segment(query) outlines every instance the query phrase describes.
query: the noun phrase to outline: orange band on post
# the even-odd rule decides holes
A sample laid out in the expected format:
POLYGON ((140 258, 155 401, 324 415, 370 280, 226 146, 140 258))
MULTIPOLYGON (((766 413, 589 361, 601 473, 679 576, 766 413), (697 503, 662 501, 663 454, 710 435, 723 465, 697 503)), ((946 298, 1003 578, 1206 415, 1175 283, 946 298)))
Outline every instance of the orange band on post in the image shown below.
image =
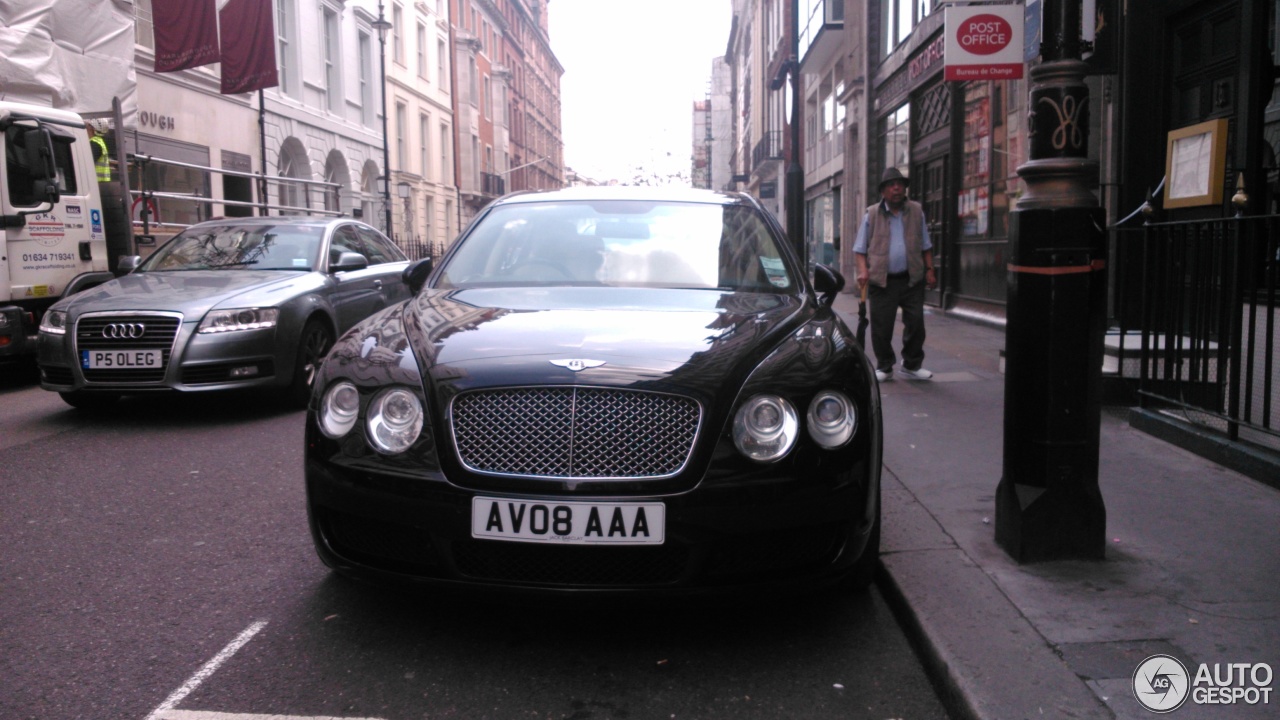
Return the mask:
POLYGON ((1105 269, 1107 261, 1099 259, 1092 261, 1089 265, 1069 266, 1052 266, 1048 267, 1030 266, 1025 266, 1009 264, 1007 268, 1009 272, 1046 275, 1057 275, 1087 273, 1105 269))

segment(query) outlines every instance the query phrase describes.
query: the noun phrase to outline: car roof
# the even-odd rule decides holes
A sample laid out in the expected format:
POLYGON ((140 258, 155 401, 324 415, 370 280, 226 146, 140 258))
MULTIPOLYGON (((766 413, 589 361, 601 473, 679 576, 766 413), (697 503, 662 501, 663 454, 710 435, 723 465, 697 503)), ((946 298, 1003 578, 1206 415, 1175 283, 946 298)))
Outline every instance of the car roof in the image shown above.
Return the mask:
POLYGON ((563 189, 519 192, 502 197, 494 201, 494 205, 555 202, 564 201, 631 200, 667 202, 684 202, 718 204, 734 204, 749 202, 744 194, 722 192, 678 186, 576 186, 563 189))

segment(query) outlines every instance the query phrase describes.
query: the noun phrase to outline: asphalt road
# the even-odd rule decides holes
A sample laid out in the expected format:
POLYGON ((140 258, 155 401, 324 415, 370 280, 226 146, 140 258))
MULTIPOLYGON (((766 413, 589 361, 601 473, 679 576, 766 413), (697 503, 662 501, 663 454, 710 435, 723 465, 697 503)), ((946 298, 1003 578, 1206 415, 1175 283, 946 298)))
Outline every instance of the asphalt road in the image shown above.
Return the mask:
POLYGON ((302 413, 277 409, 259 397, 126 399, 107 416, 74 411, 20 372, 0 371, 0 718, 43 720, 226 720, 348 718, 630 718, 946 718, 945 712, 884 601, 875 589, 865 594, 830 592, 768 603, 727 600, 690 607, 571 602, 534 606, 480 603, 354 583, 330 574, 314 556, 307 531, 301 473, 302 413))

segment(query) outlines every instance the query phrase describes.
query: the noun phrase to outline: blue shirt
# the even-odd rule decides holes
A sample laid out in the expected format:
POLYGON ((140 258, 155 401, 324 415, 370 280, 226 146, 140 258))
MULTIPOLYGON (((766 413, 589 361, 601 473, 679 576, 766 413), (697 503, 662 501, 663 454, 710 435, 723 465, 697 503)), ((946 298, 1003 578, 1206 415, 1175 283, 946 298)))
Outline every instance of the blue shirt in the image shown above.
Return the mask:
MULTIPOLYGON (((887 273, 892 274, 908 272, 906 252, 903 216, 902 212, 894 213, 890 211, 886 203, 882 201, 879 209, 889 217, 890 238, 888 264, 887 273)), ((867 251, 869 228, 869 218, 864 215, 853 248, 854 253, 866 255, 867 251)), ((922 252, 931 250, 932 246, 926 224, 921 224, 922 238, 922 252)))

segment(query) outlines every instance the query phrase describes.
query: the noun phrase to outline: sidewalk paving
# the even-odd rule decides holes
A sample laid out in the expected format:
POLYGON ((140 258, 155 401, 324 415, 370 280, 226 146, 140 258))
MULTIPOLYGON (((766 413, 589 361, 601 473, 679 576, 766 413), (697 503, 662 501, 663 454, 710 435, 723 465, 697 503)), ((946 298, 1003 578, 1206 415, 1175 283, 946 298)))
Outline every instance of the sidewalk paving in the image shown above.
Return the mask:
MULTIPOLYGON (((1098 476, 1107 512, 1107 554, 1103 561, 1060 561, 1018 565, 995 542, 995 491, 1002 472, 1004 377, 999 366, 1005 331, 932 311, 927 316, 926 366, 936 374, 930 382, 895 379, 881 384, 885 428, 883 530, 881 587, 913 635, 953 717, 1010 720, 1038 718, 1157 718, 1133 697, 1133 673, 1145 658, 1162 653, 1179 659, 1194 679, 1200 664, 1265 663, 1280 674, 1280 492, 1129 426, 1125 409, 1103 409, 1098 476)), ((1176 720, 1280 718, 1280 678, 1270 678, 1268 704, 1199 705, 1192 697, 1167 716, 1176 720)), ((858 299, 847 292, 836 299, 837 310, 855 327, 858 299)))

